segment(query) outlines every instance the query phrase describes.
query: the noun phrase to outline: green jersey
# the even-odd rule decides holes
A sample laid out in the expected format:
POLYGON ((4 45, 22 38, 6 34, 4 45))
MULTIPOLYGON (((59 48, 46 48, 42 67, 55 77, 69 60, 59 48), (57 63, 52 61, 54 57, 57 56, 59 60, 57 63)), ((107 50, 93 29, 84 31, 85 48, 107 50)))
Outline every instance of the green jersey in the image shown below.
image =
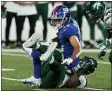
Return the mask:
MULTIPOLYGON (((54 59, 56 62, 56 64, 55 65, 49 64, 47 62, 43 64, 42 63, 41 71, 41 75, 42 83, 40 87, 43 88, 58 88, 61 84, 63 81, 65 77, 65 72, 64 65, 61 64, 61 62, 63 58, 62 54, 58 49, 54 50, 53 54, 54 58, 54 59), (55 70, 50 69, 53 67, 55 70), (52 66, 51 68, 49 67, 52 66)), ((39 49, 36 49, 41 52, 39 53, 43 53, 42 54, 46 52, 48 47, 49 46, 44 45, 40 45, 39 49)))

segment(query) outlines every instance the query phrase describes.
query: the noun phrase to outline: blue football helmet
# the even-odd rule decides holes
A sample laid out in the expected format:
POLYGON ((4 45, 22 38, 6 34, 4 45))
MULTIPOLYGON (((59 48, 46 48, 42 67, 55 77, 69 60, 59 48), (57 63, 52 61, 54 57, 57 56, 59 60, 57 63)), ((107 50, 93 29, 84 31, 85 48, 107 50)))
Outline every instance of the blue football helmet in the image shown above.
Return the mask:
POLYGON ((51 19, 51 23, 54 27, 55 25, 59 30, 61 28, 66 24, 70 22, 71 17, 69 9, 65 6, 63 5, 59 5, 57 6, 56 6, 52 13, 51 19))

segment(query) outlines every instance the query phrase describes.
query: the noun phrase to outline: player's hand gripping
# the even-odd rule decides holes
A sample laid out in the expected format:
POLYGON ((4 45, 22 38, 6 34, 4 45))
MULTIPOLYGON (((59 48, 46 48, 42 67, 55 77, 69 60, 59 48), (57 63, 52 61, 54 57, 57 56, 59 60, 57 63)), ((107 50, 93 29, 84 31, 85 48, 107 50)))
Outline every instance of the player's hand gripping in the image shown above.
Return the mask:
POLYGON ((61 64, 67 64, 68 65, 73 62, 73 59, 71 58, 66 58, 66 60, 65 58, 61 64))
POLYGON ((106 53, 105 51, 101 51, 98 55, 98 58, 101 60, 103 60, 106 53))

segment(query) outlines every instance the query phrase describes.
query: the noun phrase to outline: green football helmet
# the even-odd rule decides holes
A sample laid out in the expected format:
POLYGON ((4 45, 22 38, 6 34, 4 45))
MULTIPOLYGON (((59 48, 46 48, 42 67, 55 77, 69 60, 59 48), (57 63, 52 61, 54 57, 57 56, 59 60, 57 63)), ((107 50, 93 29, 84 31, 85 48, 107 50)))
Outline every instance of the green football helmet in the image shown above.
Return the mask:
POLYGON ((97 62, 94 58, 85 56, 86 57, 82 58, 80 62, 79 63, 79 64, 84 75, 87 75, 93 73, 97 67, 97 62))
POLYGON ((90 1, 92 2, 88 2, 86 5, 86 13, 89 18, 94 22, 98 22, 103 16, 105 12, 105 3, 102 1, 90 1))

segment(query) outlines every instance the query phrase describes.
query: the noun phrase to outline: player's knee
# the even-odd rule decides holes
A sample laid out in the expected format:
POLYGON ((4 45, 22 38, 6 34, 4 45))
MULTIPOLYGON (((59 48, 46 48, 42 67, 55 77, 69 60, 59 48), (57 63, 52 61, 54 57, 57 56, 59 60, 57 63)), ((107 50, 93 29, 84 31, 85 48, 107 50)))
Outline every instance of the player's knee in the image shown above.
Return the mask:
POLYGON ((26 45, 28 45, 27 41, 23 43, 22 46, 23 50, 24 49, 29 47, 26 45))
POLYGON ((37 59, 38 60, 40 56, 41 55, 39 51, 35 50, 33 50, 31 56, 34 58, 32 59, 37 59))
POLYGON ((80 84, 77 88, 85 88, 83 87, 87 86, 87 78, 85 76, 81 75, 79 78, 80 84))

